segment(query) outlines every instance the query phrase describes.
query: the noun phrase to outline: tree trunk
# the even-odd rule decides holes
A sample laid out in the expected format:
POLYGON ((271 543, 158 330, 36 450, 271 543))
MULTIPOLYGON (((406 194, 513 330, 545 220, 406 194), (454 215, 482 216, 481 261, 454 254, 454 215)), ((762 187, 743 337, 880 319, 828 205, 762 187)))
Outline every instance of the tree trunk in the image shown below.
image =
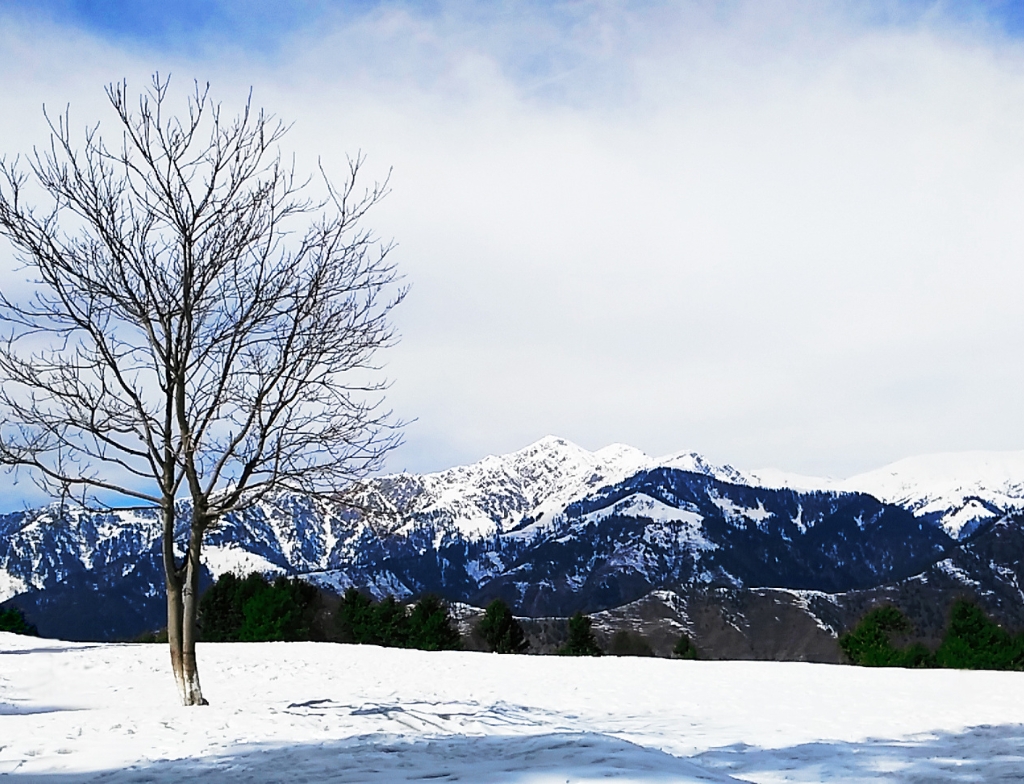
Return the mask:
POLYGON ((174 542, 175 511, 173 498, 164 498, 162 505, 162 555, 165 577, 165 585, 167 601, 167 631, 172 670, 179 693, 184 703, 186 693, 182 651, 182 629, 183 613, 182 586, 175 559, 173 546, 174 542))
POLYGON ((183 670, 183 704, 188 706, 209 704, 202 695, 197 666, 195 646, 196 642, 198 603, 199 599, 200 555, 202 537, 203 533, 202 528, 193 522, 188 548, 185 577, 182 588, 183 601, 181 646, 183 670))
POLYGON ((184 704, 185 696, 185 685, 182 650, 182 612, 183 608, 181 584, 176 575, 172 574, 165 574, 167 601, 167 632, 172 669, 178 690, 184 704))
POLYGON ((172 669, 182 704, 187 706, 208 704, 202 695, 198 674, 195 651, 200 565, 200 550, 202 531, 193 526, 183 577, 177 566, 173 548, 174 540, 175 513, 173 499, 166 499, 163 505, 163 556, 167 601, 167 631, 172 669))

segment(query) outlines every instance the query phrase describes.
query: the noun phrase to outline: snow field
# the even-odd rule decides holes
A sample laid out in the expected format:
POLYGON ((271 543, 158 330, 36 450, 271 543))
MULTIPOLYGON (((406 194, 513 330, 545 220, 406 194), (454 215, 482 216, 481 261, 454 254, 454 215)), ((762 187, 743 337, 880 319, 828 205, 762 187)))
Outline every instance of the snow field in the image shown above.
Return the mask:
POLYGON ((196 774, 214 781, 399 781, 414 780, 523 782, 638 781, 1008 781, 1024 779, 1024 673, 883 670, 799 663, 679 661, 609 657, 591 659, 416 651, 315 643, 201 644, 200 675, 210 707, 186 709, 178 706, 165 645, 65 643, 0 633, 0 773, 16 781, 179 781, 196 774))

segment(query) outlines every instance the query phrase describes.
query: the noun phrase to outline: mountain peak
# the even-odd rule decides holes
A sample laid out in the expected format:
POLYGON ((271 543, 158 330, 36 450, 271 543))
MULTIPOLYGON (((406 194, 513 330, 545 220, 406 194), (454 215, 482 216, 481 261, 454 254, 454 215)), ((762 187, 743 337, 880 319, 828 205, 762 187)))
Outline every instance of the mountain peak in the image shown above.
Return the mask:
POLYGON ((587 451, 565 438, 555 435, 549 434, 526 446, 510 454, 527 453, 541 451, 587 451))
POLYGON ((700 453, 693 451, 682 451, 658 458, 654 461, 657 466, 706 475, 721 481, 729 482, 735 484, 749 484, 749 478, 738 470, 729 465, 716 465, 711 463, 700 453))
POLYGON ((593 453, 595 457, 599 458, 607 464, 617 466, 626 471, 636 472, 652 466, 652 458, 639 449, 626 444, 618 443, 613 443, 602 448, 593 453))

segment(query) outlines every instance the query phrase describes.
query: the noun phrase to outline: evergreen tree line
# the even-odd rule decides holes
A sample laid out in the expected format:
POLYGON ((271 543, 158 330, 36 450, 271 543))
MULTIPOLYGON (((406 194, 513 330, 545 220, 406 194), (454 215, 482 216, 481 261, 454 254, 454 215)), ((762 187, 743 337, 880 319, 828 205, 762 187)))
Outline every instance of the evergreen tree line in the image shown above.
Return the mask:
POLYGON ((391 595, 380 601, 375 601, 353 588, 349 588, 343 595, 335 616, 336 629, 341 642, 379 645, 387 647, 414 648, 422 650, 456 650, 462 647, 461 638, 451 617, 448 605, 436 595, 426 594, 410 607, 399 602, 391 595))
POLYGON ((257 572, 242 578, 227 572, 201 596, 199 612, 199 628, 202 640, 215 642, 324 640, 437 650, 457 649, 462 645, 447 605, 436 596, 426 595, 410 607, 390 597, 377 602, 351 588, 345 592, 334 615, 333 628, 324 625, 318 616, 321 609, 320 591, 302 580, 279 577, 271 582, 257 572))
POLYGON ((262 574, 253 573, 242 579, 231 573, 225 573, 201 596, 198 623, 201 640, 216 642, 243 641, 293 641, 314 639, 321 635, 314 634, 313 621, 319 606, 319 590, 302 580, 279 577, 270 583, 262 574))
MULTIPOLYGON (((463 645, 446 601, 428 594, 409 606, 390 596, 378 602, 352 588, 345 592, 334 615, 333 630, 325 630, 316 623, 321 606, 320 591, 302 580, 279 577, 271 582, 257 572, 241 578, 227 572, 201 596, 198 627, 203 641, 288 641, 333 639, 344 642, 430 650, 456 650, 463 645)), ((942 641, 934 652, 918 641, 896 646, 894 639, 907 638, 914 632, 910 620, 894 606, 882 606, 869 611, 853 630, 839 637, 839 646, 852 665, 883 667, 1024 670, 1024 633, 1013 636, 989 618, 976 603, 962 599, 953 603, 942 641)), ((531 646, 523 628, 505 602, 497 598, 489 604, 474 631, 491 651, 506 654, 525 654, 531 646)), ((591 619, 579 611, 568 619, 568 638, 555 653, 570 656, 599 656, 604 653, 593 632, 591 619)), ((620 630, 611 638, 608 653, 621 656, 650 656, 654 653, 642 635, 620 630)), ((19 608, 0 608, 0 631, 29 635, 39 634, 19 608)), ((684 633, 673 648, 675 658, 699 659, 699 652, 684 633)), ((145 641, 166 639, 158 635, 145 635, 145 641)))
MULTIPOLYGON (((202 640, 215 642, 324 640, 426 650, 456 650, 462 648, 462 640, 447 603, 435 595, 427 594, 411 604, 405 604, 390 596, 378 601, 353 588, 345 590, 335 611, 332 624, 322 625, 320 592, 302 580, 279 577, 271 582, 257 572, 242 578, 228 572, 203 594, 200 602, 199 627, 202 640)), ((493 652, 508 654, 524 654, 531 646, 523 628, 503 599, 496 599, 489 604, 475 629, 476 636, 493 652)), ((604 653, 593 632, 591 618, 579 612, 568 619, 568 639, 556 652, 560 655, 579 656, 599 656, 604 653)), ((608 652, 614 655, 652 656, 654 651, 641 635, 621 630, 612 637, 608 652)), ((697 658, 697 651, 683 634, 673 652, 678 658, 697 658)))
POLYGON ((939 647, 933 652, 920 642, 912 642, 899 647, 892 642, 894 638, 910 636, 914 628, 904 613, 892 606, 878 607, 867 613, 854 629, 840 637, 839 645, 850 662, 862 666, 1007 670, 1024 670, 1024 633, 1013 636, 990 619, 978 605, 968 600, 961 599, 953 602, 948 623, 939 647))
MULTIPOLYGON (((350 587, 343 595, 334 615, 333 629, 323 628, 318 617, 322 608, 320 591, 300 579, 281 577, 269 582, 262 574, 254 572, 243 578, 229 572, 223 575, 201 596, 197 626, 203 642, 245 642, 323 640, 427 650, 458 650, 463 644, 446 602, 434 595, 425 595, 409 606, 390 596, 378 602, 350 587)), ((491 652, 506 654, 524 654, 531 648, 524 629, 504 600, 496 599, 489 604, 474 631, 491 652)), ((599 656, 605 653, 594 635, 590 617, 578 612, 568 619, 568 639, 555 653, 568 656, 599 656)), ((642 635, 621 630, 611 637, 608 653, 619 656, 654 656, 653 651, 642 635)), ((21 610, 13 607, 0 609, 0 631, 37 635, 37 629, 27 622, 21 610)), ((696 649, 684 633, 672 652, 677 658, 698 659, 696 649)), ((166 642, 166 631, 141 635, 136 642, 166 642)))

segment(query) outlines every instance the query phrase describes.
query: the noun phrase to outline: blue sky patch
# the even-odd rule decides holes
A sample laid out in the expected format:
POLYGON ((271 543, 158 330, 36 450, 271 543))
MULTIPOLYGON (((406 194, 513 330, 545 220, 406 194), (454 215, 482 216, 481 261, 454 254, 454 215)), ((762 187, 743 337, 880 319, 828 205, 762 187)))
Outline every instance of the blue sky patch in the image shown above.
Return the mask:
MULTIPOLYGON (((247 2, 240 0, 63 0, 0 0, 0 11, 31 18, 42 18, 57 24, 75 27, 116 42, 125 42, 165 51, 191 51, 205 44, 223 44, 249 50, 270 51, 289 35, 324 24, 334 24, 385 5, 404 7, 425 15, 441 13, 444 4, 431 0, 421 2, 383 3, 378 0, 283 0, 279 2, 247 2)), ((982 21, 1010 36, 1024 36, 1024 3, 1019 0, 977 0, 965 3, 938 3, 933 0, 904 0, 900 2, 856 3, 847 6, 853 14, 880 26, 913 24, 935 13, 955 23, 971 24, 982 21)), ((518 8, 547 9, 554 18, 579 14, 579 4, 572 4, 571 10, 562 3, 529 2, 518 4, 485 4, 476 10, 495 19, 518 8)), ((470 3, 448 7, 455 13, 475 16, 470 3)), ((637 8, 651 3, 639 2, 637 8)))

